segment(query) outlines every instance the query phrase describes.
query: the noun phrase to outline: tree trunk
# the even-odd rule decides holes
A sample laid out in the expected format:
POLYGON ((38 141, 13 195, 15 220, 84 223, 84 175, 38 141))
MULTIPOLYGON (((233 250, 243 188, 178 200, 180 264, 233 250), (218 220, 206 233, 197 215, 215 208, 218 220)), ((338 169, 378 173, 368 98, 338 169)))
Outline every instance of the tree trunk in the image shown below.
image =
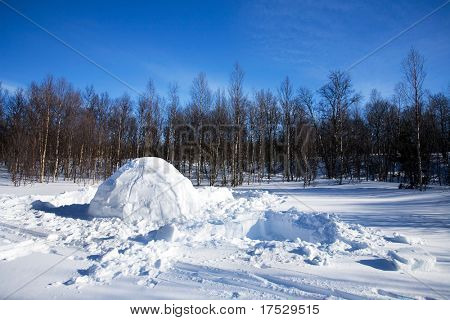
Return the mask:
POLYGON ((60 137, 61 119, 60 117, 58 120, 56 139, 55 152, 55 165, 53 173, 53 180, 54 182, 57 178, 57 176, 59 161, 59 151, 60 137))
POLYGON ((42 183, 44 179, 45 169, 46 154, 48 139, 49 126, 50 118, 50 107, 47 107, 47 108, 44 131, 45 131, 43 139, 43 143, 41 157, 40 171, 39 182, 42 183))

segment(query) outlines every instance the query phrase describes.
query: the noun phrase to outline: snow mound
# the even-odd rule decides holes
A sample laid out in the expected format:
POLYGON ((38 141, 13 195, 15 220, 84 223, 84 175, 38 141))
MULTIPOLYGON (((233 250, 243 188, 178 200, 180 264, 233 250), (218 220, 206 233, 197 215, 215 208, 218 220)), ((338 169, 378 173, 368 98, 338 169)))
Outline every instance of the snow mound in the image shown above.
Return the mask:
POLYGON ((213 204, 217 204, 226 201, 230 201, 234 200, 233 194, 231 190, 229 188, 225 187, 202 187, 197 190, 199 194, 200 200, 202 202, 203 206, 210 206, 213 204))
POLYGON ((395 250, 391 250, 387 253, 398 270, 402 269, 406 270, 415 271, 430 271, 434 266, 436 262, 436 258, 423 250, 419 248, 402 248, 395 250))
POLYGON ((34 252, 45 253, 49 252, 49 246, 42 241, 37 241, 29 239, 31 240, 26 240, 18 243, 14 243, 0 246, 0 260, 10 261, 20 257, 26 256, 34 252))
POLYGON ((130 161, 122 167, 113 175, 100 185, 89 207, 89 214, 98 217, 118 217, 126 221, 136 222, 143 220, 155 228, 175 222, 181 222, 187 219, 195 219, 199 212, 199 202, 197 190, 193 187, 191 182, 186 178, 174 167, 163 159, 152 157, 145 157, 130 161))
POLYGON ((94 186, 87 186, 75 191, 64 192, 58 195, 54 196, 49 199, 48 203, 55 207, 66 206, 76 204, 86 204, 90 202, 93 198, 98 188, 94 186))
POLYGON ((360 225, 343 223, 336 215, 325 213, 303 213, 293 208, 285 212, 268 211, 248 230, 247 237, 254 240, 273 241, 301 241, 319 245, 333 251, 354 251, 369 248, 372 242, 378 242, 382 241, 379 236, 372 231, 360 225))
POLYGON ((423 242, 421 239, 417 238, 409 237, 405 235, 400 234, 396 232, 394 232, 392 237, 387 236, 384 238, 388 241, 396 243, 400 243, 412 245, 419 244, 423 244, 423 242))

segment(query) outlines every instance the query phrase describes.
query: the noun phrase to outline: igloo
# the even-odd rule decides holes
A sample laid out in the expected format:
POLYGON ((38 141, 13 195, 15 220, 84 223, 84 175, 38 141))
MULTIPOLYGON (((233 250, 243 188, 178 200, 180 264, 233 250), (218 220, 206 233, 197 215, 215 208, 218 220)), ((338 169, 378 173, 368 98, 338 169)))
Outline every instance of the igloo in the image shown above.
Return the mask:
POLYGON ((199 214, 199 201, 197 191, 189 180, 180 173, 174 166, 162 159, 154 157, 145 157, 131 160, 100 185, 94 197, 89 206, 89 214, 96 217, 119 217, 126 221, 138 221, 144 219, 157 227, 194 218, 199 214))

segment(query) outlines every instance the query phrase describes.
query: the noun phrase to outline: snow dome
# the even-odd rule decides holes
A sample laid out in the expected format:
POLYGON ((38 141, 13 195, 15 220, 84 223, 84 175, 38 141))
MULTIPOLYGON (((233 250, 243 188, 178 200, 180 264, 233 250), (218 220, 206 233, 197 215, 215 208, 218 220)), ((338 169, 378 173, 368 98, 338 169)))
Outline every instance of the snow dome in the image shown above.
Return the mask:
POLYGON ((119 217, 126 221, 135 221, 144 219, 156 226, 162 226, 173 222, 177 222, 187 219, 195 218, 199 211, 198 195, 190 180, 183 176, 174 166, 162 159, 154 157, 135 158, 127 163, 100 185, 89 207, 89 214, 98 217, 119 217))

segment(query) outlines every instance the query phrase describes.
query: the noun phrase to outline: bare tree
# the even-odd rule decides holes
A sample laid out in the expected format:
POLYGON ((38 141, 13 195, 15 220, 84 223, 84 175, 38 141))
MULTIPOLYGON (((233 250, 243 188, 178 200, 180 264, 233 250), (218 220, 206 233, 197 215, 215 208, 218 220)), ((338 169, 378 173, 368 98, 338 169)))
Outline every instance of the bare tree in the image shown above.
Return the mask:
POLYGON ((116 100, 113 109, 113 119, 114 127, 117 129, 116 134, 116 148, 115 163, 116 171, 121 165, 123 156, 122 153, 123 143, 127 122, 129 118, 131 110, 131 101, 129 95, 123 95, 122 97, 116 100))
POLYGON ((56 103, 55 89, 53 77, 49 76, 43 81, 41 85, 34 83, 31 86, 31 95, 30 102, 37 118, 37 128, 39 140, 39 153, 40 157, 39 162, 39 182, 43 182, 45 177, 49 134, 51 120, 53 107, 56 103))
POLYGON ((243 85, 244 73, 240 66, 236 62, 230 77, 230 82, 228 90, 233 120, 234 131, 232 143, 233 146, 232 151, 232 177, 231 184, 234 186, 241 184, 243 180, 242 165, 242 133, 245 115, 245 102, 246 98, 243 91, 243 85))
POLYGON ((8 99, 8 95, 9 95, 8 91, 2 87, 2 84, 0 80, 0 160, 5 159, 6 155, 6 131, 7 127, 6 120, 6 103, 8 99))
POLYGON ((287 76, 282 82, 278 91, 280 105, 283 112, 283 119, 284 141, 284 177, 288 181, 292 181, 291 168, 291 147, 292 123, 294 102, 294 98, 292 84, 287 76))
POLYGON ((168 125, 168 148, 167 152, 170 163, 175 164, 175 155, 176 131, 175 133, 178 114, 180 107, 180 101, 178 93, 178 84, 172 84, 169 86, 168 101, 167 107, 168 125))
POLYGON ((196 175, 197 185, 201 184, 204 168, 204 160, 205 156, 203 151, 204 147, 203 140, 204 142, 204 122, 206 114, 210 112, 212 101, 211 91, 210 91, 205 73, 200 73, 193 81, 191 90, 192 125, 195 129, 194 135, 197 146, 197 170, 196 175))
POLYGON ((415 133, 417 165, 417 184, 421 190, 423 186, 422 171, 421 141, 421 131, 420 129, 421 125, 422 109, 424 92, 423 88, 423 84, 426 74, 424 70, 424 58, 412 47, 402 64, 405 79, 406 95, 410 104, 414 110, 415 125, 416 135, 415 133))
POLYGON ((348 112, 351 106, 355 104, 360 100, 360 96, 354 93, 349 75, 341 71, 334 71, 329 74, 329 82, 318 91, 322 98, 322 105, 325 109, 330 122, 333 138, 333 147, 336 151, 337 157, 337 172, 339 180, 339 184, 342 184, 344 169, 344 151, 345 123, 348 116, 348 112))

